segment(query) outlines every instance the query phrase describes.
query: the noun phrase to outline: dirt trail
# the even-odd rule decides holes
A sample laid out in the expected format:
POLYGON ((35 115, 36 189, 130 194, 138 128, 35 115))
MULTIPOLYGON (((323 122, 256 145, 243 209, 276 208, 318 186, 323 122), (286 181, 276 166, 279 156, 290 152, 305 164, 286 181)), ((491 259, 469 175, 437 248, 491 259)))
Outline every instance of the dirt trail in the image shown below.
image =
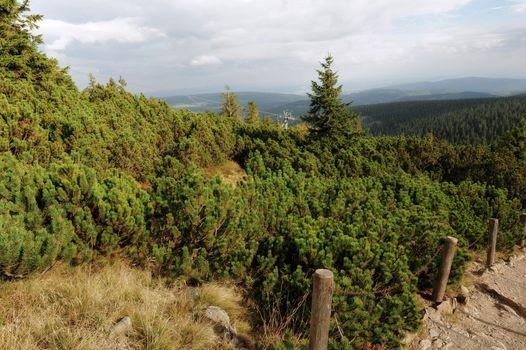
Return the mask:
POLYGON ((462 287, 461 292, 445 301, 436 309, 429 302, 425 301, 424 330, 415 338, 409 342, 408 348, 412 350, 458 349, 469 350, 526 350, 526 254, 522 252, 505 262, 501 261, 495 264, 490 270, 486 270, 482 264, 478 263, 473 264, 467 273, 467 280, 473 281, 473 285, 468 288, 462 287))

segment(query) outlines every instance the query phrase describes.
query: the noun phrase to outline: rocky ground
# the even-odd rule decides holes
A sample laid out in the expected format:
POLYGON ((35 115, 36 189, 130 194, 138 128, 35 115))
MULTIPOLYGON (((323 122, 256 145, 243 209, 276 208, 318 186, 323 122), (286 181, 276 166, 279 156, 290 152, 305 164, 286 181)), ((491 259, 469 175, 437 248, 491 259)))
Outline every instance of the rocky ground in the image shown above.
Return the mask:
POLYGON ((506 261, 500 261, 487 271, 481 262, 474 263, 470 268, 465 279, 469 283, 469 287, 463 286, 459 292, 449 296, 447 300, 435 308, 429 301, 422 301, 426 304, 423 329, 414 339, 409 339, 407 348, 411 350, 457 349, 472 350, 484 349, 493 350, 521 350, 526 349, 526 254, 522 252, 513 256, 506 261))

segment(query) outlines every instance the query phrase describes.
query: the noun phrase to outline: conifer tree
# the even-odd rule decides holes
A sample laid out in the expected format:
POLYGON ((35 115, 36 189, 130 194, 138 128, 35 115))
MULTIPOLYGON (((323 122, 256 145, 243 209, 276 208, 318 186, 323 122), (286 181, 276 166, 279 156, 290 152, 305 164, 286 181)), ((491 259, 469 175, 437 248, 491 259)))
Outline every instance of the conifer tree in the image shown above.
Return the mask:
MULTIPOLYGON (((13 82, 23 84, 27 82, 38 85, 44 82, 49 88, 49 83, 56 83, 70 90, 77 90, 71 78, 67 73, 67 68, 60 69, 56 60, 49 58, 38 49, 38 45, 43 43, 41 36, 33 34, 34 30, 38 27, 38 22, 42 19, 42 15, 32 14, 28 14, 30 9, 28 0, 23 1, 11 0, 1 0, 0 6, 0 79, 5 78, 13 82)), ((17 92, 27 91, 27 87, 20 87, 16 88, 17 92)))
POLYGON ((307 94, 311 100, 309 114, 302 119, 307 122, 312 126, 316 135, 321 136, 328 136, 336 138, 349 136, 360 131, 358 116, 350 111, 350 104, 345 104, 341 98, 342 86, 338 84, 338 74, 331 68, 334 61, 333 57, 329 54, 321 64, 322 69, 317 70, 319 82, 312 81, 311 86, 312 92, 307 94))
POLYGON ((37 51, 37 45, 42 43, 41 37, 37 35, 33 35, 32 32, 37 26, 37 22, 43 17, 39 15, 24 15, 30 9, 27 0, 20 3, 15 0, 4 0, 0 6, 0 47, 0 63, 1 71, 0 76, 5 74, 13 78, 28 78, 33 79, 36 71, 41 75, 47 63, 42 54, 37 51))
POLYGON ((229 86, 226 86, 226 90, 223 94, 223 103, 221 109, 222 114, 230 118, 238 120, 240 119, 240 111, 241 107, 236 94, 231 91, 229 86))
POLYGON ((245 110, 245 112, 247 116, 247 122, 250 124, 257 124, 260 122, 260 118, 259 111, 257 104, 253 101, 249 101, 245 110))

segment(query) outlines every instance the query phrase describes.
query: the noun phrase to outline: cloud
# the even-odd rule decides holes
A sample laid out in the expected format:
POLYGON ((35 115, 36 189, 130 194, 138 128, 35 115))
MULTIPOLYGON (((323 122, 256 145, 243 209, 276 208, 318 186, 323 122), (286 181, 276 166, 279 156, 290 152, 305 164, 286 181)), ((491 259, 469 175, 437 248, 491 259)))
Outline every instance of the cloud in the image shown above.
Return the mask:
POLYGON ((522 14, 526 14, 526 3, 521 3, 523 4, 518 4, 513 6, 513 10, 517 13, 522 14))
MULTIPOLYGON (((176 90, 180 87, 197 91, 221 89, 227 83, 235 89, 293 89, 307 88, 320 59, 329 52, 333 53, 342 81, 397 79, 421 79, 467 70, 470 74, 489 75, 503 71, 504 63, 509 64, 512 57, 523 57, 526 28, 519 15, 514 16, 510 11, 489 11, 486 0, 233 0, 227 2, 214 0, 150 0, 147 4, 142 0, 32 0, 34 12, 44 14, 46 19, 40 30, 48 44, 45 50, 59 57, 61 64, 76 67, 96 67, 101 77, 123 75, 135 91, 176 90), (206 76, 193 67, 215 66, 222 68, 207 70, 206 76), (433 66, 425 66, 429 62, 436 62, 433 66), (482 70, 477 74, 474 67, 482 70)), ((512 6, 516 14, 525 13, 526 0, 506 1, 506 7, 512 6)), ((506 68, 524 76, 524 66, 513 61, 513 65, 506 68)), ((78 82, 83 75, 75 73, 78 82)))
POLYGON ((222 63, 221 59, 214 55, 201 55, 192 59, 190 63, 193 66, 201 66, 218 65, 222 64, 222 63))
POLYGON ((47 51, 54 52, 64 51, 70 44, 76 41, 85 44, 102 43, 114 41, 121 43, 140 43, 154 37, 164 37, 165 34, 154 28, 141 25, 138 18, 128 17, 130 18, 116 18, 108 21, 90 22, 79 24, 69 23, 61 20, 45 19, 40 26, 40 30, 49 42, 45 47, 47 51))

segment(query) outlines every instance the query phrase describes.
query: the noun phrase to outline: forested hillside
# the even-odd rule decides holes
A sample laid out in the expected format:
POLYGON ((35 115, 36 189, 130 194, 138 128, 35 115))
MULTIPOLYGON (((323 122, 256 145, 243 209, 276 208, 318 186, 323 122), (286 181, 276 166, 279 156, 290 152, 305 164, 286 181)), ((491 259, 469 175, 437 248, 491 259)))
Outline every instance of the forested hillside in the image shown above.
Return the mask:
MULTIPOLYGON (((265 112, 278 110, 277 114, 283 112, 282 106, 294 102, 307 99, 305 95, 286 94, 280 93, 246 92, 237 92, 236 94, 241 104, 245 105, 251 101, 255 101, 261 110, 265 112)), ((170 105, 178 109, 187 109, 195 112, 206 111, 220 111, 222 102, 222 93, 211 93, 209 94, 200 94, 181 96, 173 96, 161 98, 164 100, 170 105)))
POLYGON ((309 292, 313 270, 323 267, 336 272, 336 289, 345 292, 335 295, 330 349, 362 349, 365 344, 379 344, 396 349, 405 331, 418 329, 421 316, 416 297, 418 291, 429 286, 437 270, 440 244, 448 234, 459 238, 459 246, 452 272, 452 282, 458 281, 472 250, 485 246, 487 218, 500 218, 499 250, 511 249, 522 234, 517 222, 526 200, 526 122, 518 123, 492 145, 456 146, 432 136, 373 137, 362 131, 356 114, 348 111, 338 95, 337 75, 326 60, 311 94, 310 127, 285 129, 277 125, 215 113, 196 113, 175 110, 162 101, 128 93, 125 81, 93 82, 80 92, 66 71, 38 50, 39 39, 30 33, 39 17, 26 17, 28 6, 13 0, 6 0, 0 11, 0 230, 0 272, 5 278, 22 277, 47 269, 57 261, 75 264, 89 263, 103 257, 124 256, 138 266, 170 279, 199 284, 209 281, 235 281, 255 304, 254 332, 264 334, 263 327, 281 319, 280 339, 272 338, 273 349, 304 347, 309 311, 309 292), (233 186, 206 171, 211 167, 219 167, 227 161, 236 161, 248 175, 233 186))
POLYGON ((355 107, 362 115, 364 125, 375 135, 423 135, 430 133, 456 144, 469 144, 492 143, 515 126, 526 115, 526 94, 512 97, 478 99, 473 99, 438 101, 416 101, 392 103, 355 107))
MULTIPOLYGON (((448 92, 448 90, 412 90, 408 91, 392 89, 373 89, 353 93, 341 96, 344 102, 351 102, 356 106, 385 103, 406 101, 478 99, 493 97, 497 96, 482 92, 448 92)), ((238 99, 244 106, 250 101, 256 102, 263 112, 275 116, 282 115, 285 110, 298 117, 307 114, 309 107, 309 101, 306 95, 300 95, 277 93, 245 92, 237 92, 238 99)), ((178 109, 187 109, 195 112, 208 111, 219 111, 222 101, 222 93, 210 93, 206 94, 183 95, 164 97, 162 99, 172 106, 178 109)))

